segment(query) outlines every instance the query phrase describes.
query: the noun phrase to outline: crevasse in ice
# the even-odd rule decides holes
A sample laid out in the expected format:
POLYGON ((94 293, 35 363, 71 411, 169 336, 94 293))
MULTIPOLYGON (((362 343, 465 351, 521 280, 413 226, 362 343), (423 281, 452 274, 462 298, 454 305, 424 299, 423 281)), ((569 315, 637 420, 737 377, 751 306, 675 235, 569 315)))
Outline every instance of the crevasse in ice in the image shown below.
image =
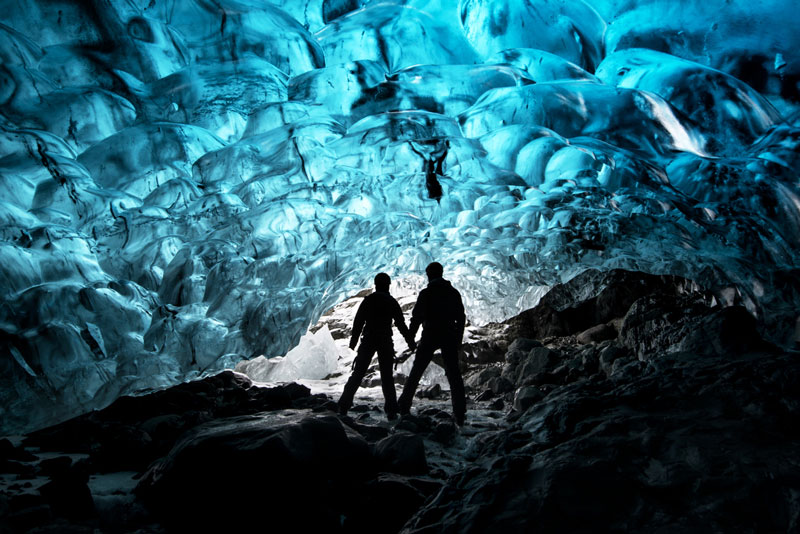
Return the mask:
MULTIPOLYGON (((266 370, 282 367, 257 358, 286 355, 322 311, 367 286, 378 269, 420 285, 425 264, 437 259, 464 296, 473 325, 503 319, 535 304, 546 287, 588 268, 623 268, 688 276, 716 291, 724 302, 745 304, 776 343, 792 343, 800 293, 797 272, 800 241, 799 19, 790 0, 570 0, 369 1, 365 0, 143 0, 90 2, 15 0, 4 3, 0 29, 0 424, 1 433, 29 430, 106 404, 122 394, 162 387, 252 359, 266 370)), ((332 364, 323 357, 304 366, 325 374, 332 364)))

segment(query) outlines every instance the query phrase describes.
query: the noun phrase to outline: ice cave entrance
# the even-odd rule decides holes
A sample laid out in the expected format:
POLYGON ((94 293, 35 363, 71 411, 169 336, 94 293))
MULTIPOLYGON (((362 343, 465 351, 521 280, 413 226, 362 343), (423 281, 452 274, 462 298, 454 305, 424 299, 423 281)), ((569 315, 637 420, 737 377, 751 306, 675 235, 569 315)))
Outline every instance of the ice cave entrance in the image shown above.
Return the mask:
MULTIPOLYGON (((260 355, 252 359, 241 361, 233 369, 248 376, 255 384, 266 386, 289 382, 295 382, 308 386, 312 394, 323 393, 335 399, 340 395, 347 380, 356 352, 348 347, 351 329, 356 311, 364 296, 372 292, 374 288, 365 288, 324 312, 320 319, 305 332, 297 345, 284 355, 271 357, 260 355)), ((407 324, 419 290, 423 287, 422 277, 413 276, 392 281, 390 293, 400 302, 407 324)), ((437 384, 444 390, 449 390, 449 385, 442 367, 431 361, 420 382, 423 387, 437 384)), ((357 393, 357 399, 367 399, 382 402, 381 384, 368 376, 366 383, 357 393)), ((397 330, 393 327, 393 342, 396 354, 400 355, 407 351, 406 343, 397 330)), ((409 358, 396 366, 395 371, 401 375, 408 375, 414 358, 409 358)), ((464 337, 470 338, 469 326, 464 337)), ((377 360, 373 358, 373 364, 377 364, 377 360)))

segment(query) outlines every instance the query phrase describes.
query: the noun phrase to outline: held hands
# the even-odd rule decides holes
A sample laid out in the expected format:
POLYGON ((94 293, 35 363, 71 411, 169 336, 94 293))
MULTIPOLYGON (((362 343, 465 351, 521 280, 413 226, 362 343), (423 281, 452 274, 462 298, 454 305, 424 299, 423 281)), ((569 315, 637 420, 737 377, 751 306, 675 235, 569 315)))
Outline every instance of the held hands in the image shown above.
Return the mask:
POLYGON ((416 343, 412 336, 406 339, 406 342, 410 351, 415 351, 417 347, 416 343))
POLYGON ((351 338, 349 345, 349 347, 351 350, 355 350, 357 345, 358 339, 356 338, 351 338))

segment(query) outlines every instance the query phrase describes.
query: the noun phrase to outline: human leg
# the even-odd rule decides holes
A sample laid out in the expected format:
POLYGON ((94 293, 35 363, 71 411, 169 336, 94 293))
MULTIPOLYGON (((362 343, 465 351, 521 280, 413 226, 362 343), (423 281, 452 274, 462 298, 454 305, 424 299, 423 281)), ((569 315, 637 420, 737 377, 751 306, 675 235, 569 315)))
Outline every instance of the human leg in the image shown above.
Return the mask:
POLYGON ((403 388, 402 393, 398 402, 401 414, 409 414, 413 398, 422 375, 432 359, 436 346, 427 342, 423 339, 418 346, 411 370, 403 388))
POLYGON ((353 370, 345 386, 342 394, 338 402, 340 413, 345 414, 351 408, 354 396, 361 383, 376 349, 373 345, 362 343, 359 347, 357 355, 354 362, 353 370))
POLYGON ((466 406, 465 390, 462 376, 459 367, 458 356, 458 352, 456 348, 452 347, 443 347, 442 352, 446 376, 450 385, 454 419, 459 425, 463 424, 465 418, 466 406))
POLYGON ((378 359, 383 393, 385 401, 384 405, 384 409, 389 420, 394 419, 399 411, 393 375, 393 366, 395 353, 392 346, 378 348, 378 359))

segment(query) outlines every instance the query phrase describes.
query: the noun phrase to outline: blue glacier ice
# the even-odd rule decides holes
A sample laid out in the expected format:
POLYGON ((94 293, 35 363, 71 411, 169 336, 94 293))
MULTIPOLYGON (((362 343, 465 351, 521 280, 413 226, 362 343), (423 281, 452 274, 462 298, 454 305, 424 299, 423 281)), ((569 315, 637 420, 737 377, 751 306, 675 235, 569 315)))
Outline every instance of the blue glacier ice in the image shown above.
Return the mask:
POLYGON ((598 67, 597 76, 606 84, 652 92, 664 98, 702 132, 715 141, 714 154, 731 155, 738 153, 779 121, 780 115, 767 99, 743 82, 727 74, 694 62, 646 49, 627 49, 607 56, 598 67))
POLYGON ((421 9, 391 2, 371 2, 364 7, 331 21, 314 34, 321 45, 328 65, 338 64, 356 60, 371 60, 379 63, 391 71, 415 65, 428 63, 451 64, 474 63, 477 59, 477 54, 468 41, 455 19, 425 12, 421 9))
POLYGON ((239 364, 287 379, 295 367, 312 368, 316 380, 333 368, 330 349, 306 365, 296 346, 328 345, 302 337, 323 312, 369 286, 376 271, 384 270, 411 292, 421 287, 426 263, 440 261, 464 297, 471 325, 503 320, 535 304, 547 288, 588 268, 621 268, 686 276, 711 289, 722 303, 745 305, 775 344, 792 345, 800 306, 800 21, 790 0, 460 0, 266 0, 139 0, 69 1, 14 0, 4 3, 0 36, 0 434, 27 431, 106 405, 121 395, 161 388, 239 364))
POLYGON ((462 113, 459 118, 466 136, 473 137, 482 135, 504 126, 514 124, 526 124, 547 127, 569 137, 588 135, 611 142, 622 147, 642 150, 657 155, 676 150, 706 154, 706 140, 694 125, 681 120, 673 106, 654 93, 586 81, 560 81, 540 83, 517 88, 504 88, 487 91, 476 104, 462 113))
POLYGON ((565 1, 559 0, 520 1, 508 0, 463 0, 460 4, 460 15, 464 33, 482 58, 512 48, 532 48, 553 53, 583 68, 594 70, 601 57, 606 23, 591 6, 582 0, 565 1))
POLYGON ((238 61, 215 64, 199 64, 191 65, 146 85, 122 71, 118 74, 127 84, 127 97, 136 104, 142 119, 149 122, 160 120, 197 125, 207 129, 226 141, 236 141, 242 134, 251 111, 269 103, 286 101, 287 76, 272 64, 259 58, 249 58, 238 61))

